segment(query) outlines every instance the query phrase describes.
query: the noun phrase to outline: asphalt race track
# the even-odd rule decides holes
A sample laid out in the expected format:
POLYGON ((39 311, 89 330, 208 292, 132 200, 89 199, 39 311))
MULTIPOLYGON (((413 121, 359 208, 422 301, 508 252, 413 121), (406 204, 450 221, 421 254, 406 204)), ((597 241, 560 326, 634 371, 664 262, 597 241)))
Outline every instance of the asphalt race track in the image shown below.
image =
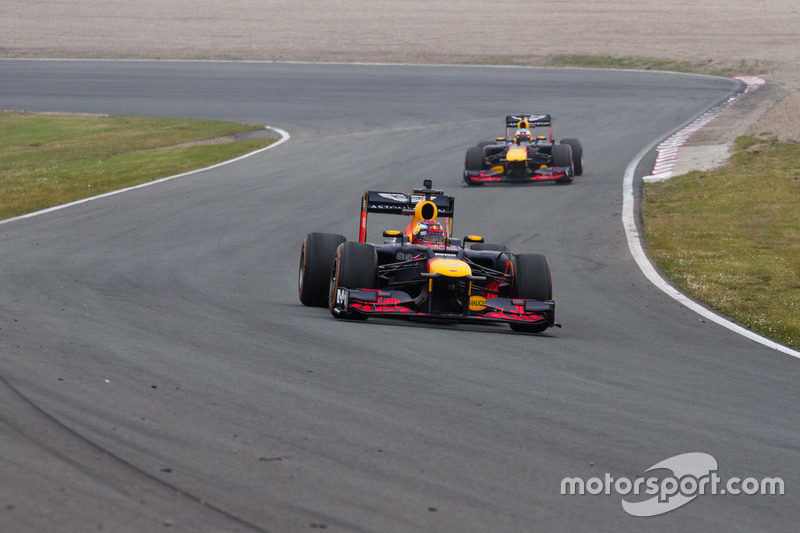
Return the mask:
POLYGON ((291 133, 290 142, 227 166, 0 225, 0 531, 332 531, 341 532, 700 531, 795 531, 800 518, 797 403, 800 362, 705 321, 648 283, 630 256, 621 219, 623 173, 636 154, 742 88, 734 80, 662 73, 510 68, 183 62, 0 61, 0 109, 145 115, 232 120, 278 127, 291 133), (310 231, 331 231, 356 239, 360 196, 365 189, 408 191, 426 178, 456 197, 456 235, 482 234, 488 242, 506 242, 515 251, 543 252, 552 261, 558 328, 541 335, 514 334, 505 326, 474 327, 375 320, 353 323, 334 320, 325 309, 304 308, 297 299, 297 266, 301 239, 310 231), (585 149, 585 173, 571 185, 465 187, 460 177, 466 148, 503 133, 503 116, 516 112, 552 113, 556 137, 580 137, 585 149), (665 515, 637 519, 623 511, 620 494, 560 495, 564 477, 633 478, 664 459, 690 452, 710 453, 719 463, 719 477, 782 477, 785 496, 705 495, 665 515))

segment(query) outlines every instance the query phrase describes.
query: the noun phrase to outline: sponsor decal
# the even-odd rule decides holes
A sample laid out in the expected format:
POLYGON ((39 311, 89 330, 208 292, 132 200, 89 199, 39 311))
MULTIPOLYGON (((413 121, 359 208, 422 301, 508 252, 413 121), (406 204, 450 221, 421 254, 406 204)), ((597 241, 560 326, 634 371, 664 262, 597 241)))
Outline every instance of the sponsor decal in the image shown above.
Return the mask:
POLYGON ((384 210, 401 211, 403 208, 403 206, 396 205, 376 204, 369 204, 369 211, 378 210, 384 210))
POLYGON ((347 308, 349 299, 349 294, 346 289, 338 288, 336 295, 336 307, 342 306, 341 307, 347 308))
POLYGON ((487 308, 484 304, 486 302, 486 298, 482 296, 472 295, 474 296, 470 296, 469 305, 469 309, 472 311, 481 311, 487 308))
POLYGON ((386 193, 382 192, 378 195, 387 199, 398 202, 402 202, 404 203, 408 201, 408 197, 404 194, 400 193, 386 193))
MULTIPOLYGON (((410 203, 415 204, 425 199, 425 195, 415 194, 411 194, 410 197, 410 203)), ((435 200, 439 198, 440 197, 436 195, 432 195, 430 200, 435 200)))

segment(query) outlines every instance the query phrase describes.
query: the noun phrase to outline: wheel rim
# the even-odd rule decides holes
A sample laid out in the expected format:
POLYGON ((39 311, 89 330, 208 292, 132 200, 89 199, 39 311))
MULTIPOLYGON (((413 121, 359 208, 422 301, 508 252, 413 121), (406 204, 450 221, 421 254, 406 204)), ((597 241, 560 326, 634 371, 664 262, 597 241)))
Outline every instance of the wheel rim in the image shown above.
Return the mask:
POLYGON ((300 294, 302 294, 303 289, 304 269, 305 258, 304 247, 301 253, 299 269, 298 289, 300 294))
POLYGON ((329 286, 329 304, 335 300, 335 294, 337 282, 338 263, 338 259, 335 259, 332 268, 330 285, 329 286))

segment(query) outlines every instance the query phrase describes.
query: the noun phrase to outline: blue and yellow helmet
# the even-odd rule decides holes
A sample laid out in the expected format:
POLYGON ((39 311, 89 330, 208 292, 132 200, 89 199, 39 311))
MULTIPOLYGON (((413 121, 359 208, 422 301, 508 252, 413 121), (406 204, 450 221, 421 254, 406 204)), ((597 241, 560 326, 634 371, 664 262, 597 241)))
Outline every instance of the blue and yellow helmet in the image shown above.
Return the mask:
POLYGON ((515 140, 518 144, 522 142, 531 142, 532 138, 531 132, 526 128, 521 128, 516 131, 515 136, 515 140))

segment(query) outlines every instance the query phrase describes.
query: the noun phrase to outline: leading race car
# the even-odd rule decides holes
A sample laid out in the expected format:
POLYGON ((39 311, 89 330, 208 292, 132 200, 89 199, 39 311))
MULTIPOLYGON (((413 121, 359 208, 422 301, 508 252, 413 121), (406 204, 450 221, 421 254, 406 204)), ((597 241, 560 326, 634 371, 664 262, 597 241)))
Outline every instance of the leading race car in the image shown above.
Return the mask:
POLYGON ((580 176, 583 172, 583 150, 580 141, 574 138, 562 139, 558 145, 554 142, 551 116, 547 114, 540 115, 520 114, 506 116, 506 137, 499 137, 494 141, 486 141, 468 149, 465 158, 465 167, 463 178, 467 184, 472 186, 501 181, 512 182, 524 182, 553 181, 557 183, 571 183, 575 176, 580 176), (533 136, 531 129, 549 127, 549 136, 533 136))
POLYGON ((343 235, 324 233, 310 233, 303 239, 299 268, 299 299, 306 306, 327 306, 334 317, 342 319, 365 319, 371 317, 384 317, 471 322, 506 322, 514 331, 538 333, 556 325, 550 265, 544 254, 512 254, 505 245, 487 244, 480 236, 467 236, 462 240, 452 238, 455 199, 433 188, 431 181, 426 179, 422 189, 413 189, 411 194, 394 192, 364 191, 358 242, 347 241, 343 235), (384 230, 382 243, 367 243, 367 220, 370 212, 412 217, 405 230, 384 230))

